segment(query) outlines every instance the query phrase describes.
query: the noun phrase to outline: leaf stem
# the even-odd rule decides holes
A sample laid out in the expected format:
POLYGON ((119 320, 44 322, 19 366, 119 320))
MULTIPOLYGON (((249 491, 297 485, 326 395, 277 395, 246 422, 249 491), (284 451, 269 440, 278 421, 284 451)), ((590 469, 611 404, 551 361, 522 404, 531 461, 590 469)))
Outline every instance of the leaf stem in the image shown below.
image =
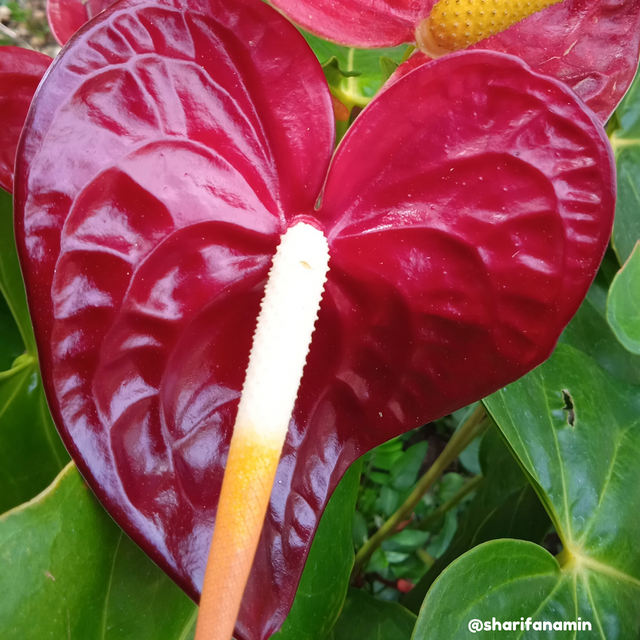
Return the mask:
POLYGON ((395 533, 399 525, 407 520, 423 497, 431 488, 445 470, 459 455, 486 427, 483 423, 487 415, 481 402, 464 423, 459 430, 455 432, 445 448, 435 462, 419 480, 414 490, 398 509, 363 546, 356 555, 351 578, 352 582, 358 576, 377 548, 389 537, 395 533))
POLYGON ((14 376, 25 369, 32 366, 37 361, 31 355, 27 354, 23 354, 17 357, 10 369, 0 372, 0 381, 7 379, 14 376))
POLYGON ((14 31, 4 25, 4 24, 0 23, 0 33, 5 35, 19 43, 20 45, 33 51, 34 49, 27 41, 22 38, 14 31))
POLYGON ((562 569, 566 570, 567 567, 571 567, 575 565, 575 556, 568 547, 564 547, 555 557, 558 563, 562 569))
POLYGON ((424 563, 427 568, 429 568, 435 563, 436 559, 432 556, 425 550, 421 548, 417 548, 415 552, 418 558, 424 563))

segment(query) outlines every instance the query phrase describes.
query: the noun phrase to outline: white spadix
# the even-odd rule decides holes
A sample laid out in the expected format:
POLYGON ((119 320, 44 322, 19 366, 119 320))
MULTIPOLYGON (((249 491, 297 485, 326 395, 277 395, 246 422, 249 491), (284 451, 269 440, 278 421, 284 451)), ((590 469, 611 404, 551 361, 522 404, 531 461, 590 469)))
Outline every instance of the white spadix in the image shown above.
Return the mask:
POLYGON ((307 223, 299 223, 285 232, 275 255, 263 298, 234 429, 239 430, 255 429, 264 437, 284 438, 292 414, 321 301, 328 270, 329 252, 327 242, 323 233, 307 223))
POLYGON ((286 231, 274 257, 259 315, 231 442, 202 593, 196 636, 196 640, 230 640, 261 532, 279 460, 296 399, 318 314, 328 270, 329 252, 327 240, 322 232, 309 224, 300 222, 286 231))

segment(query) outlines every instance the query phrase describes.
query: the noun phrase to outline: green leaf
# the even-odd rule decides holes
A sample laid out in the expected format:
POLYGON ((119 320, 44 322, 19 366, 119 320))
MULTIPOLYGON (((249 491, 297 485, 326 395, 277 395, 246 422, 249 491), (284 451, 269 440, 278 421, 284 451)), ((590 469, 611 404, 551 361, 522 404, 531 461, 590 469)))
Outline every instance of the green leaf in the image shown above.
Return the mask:
POLYGON ((471 473, 475 475, 481 473, 481 469, 479 459, 479 451, 481 439, 477 438, 472 441, 460 455, 458 459, 464 468, 471 473))
POLYGON ((280 631, 272 636, 272 640, 323 640, 337 619, 344 603, 354 559, 352 536, 353 515, 359 487, 361 467, 361 461, 357 461, 349 469, 334 492, 323 515, 311 548, 292 608, 280 631))
POLYGON ((477 545, 496 538, 509 537, 540 542, 550 528, 550 521, 538 497, 520 466, 496 429, 492 428, 483 436, 480 446, 480 461, 483 477, 475 496, 460 519, 456 535, 445 553, 436 561, 413 589, 402 598, 402 603, 412 611, 418 612, 428 590, 443 570, 462 554, 477 545))
POLYGON ((616 211, 612 242, 621 264, 628 259, 636 243, 640 238, 640 139, 638 140, 626 140, 623 147, 621 139, 613 146, 616 151, 616 161, 618 181, 616 211))
POLYGON ((0 344, 0 372, 10 369, 15 359, 23 353, 25 349, 19 330, 10 309, 1 293, 0 296, 0 335, 2 338, 0 344))
POLYGON ((595 278, 588 292, 587 296, 602 314, 606 315, 606 302, 609 289, 614 278, 620 268, 617 256, 610 246, 606 251, 595 278))
POLYGON ((399 492, 392 488, 386 485, 383 485, 380 490, 379 498, 376 502, 376 507, 384 516, 389 517, 397 510, 401 503, 401 496, 399 492))
MULTIPOLYGON (((13 241, 12 207, 11 196, 0 188, 0 335, 2 339, 0 343, 0 372, 11 368, 13 361, 25 351, 25 345, 11 307, 9 305, 7 294, 10 289, 13 294, 21 292, 15 291, 11 285, 13 280, 16 276, 15 269, 17 265, 17 258, 13 241)), ((12 304, 20 306, 24 299, 20 298, 16 301, 12 299, 12 304)))
POLYGON ((624 348, 613 332, 606 318, 606 299, 608 292, 608 287, 594 282, 587 298, 583 302, 579 310, 561 336, 560 341, 581 351, 596 361, 599 366, 618 379, 633 384, 640 385, 640 357, 634 355, 624 348))
POLYGON ((367 566, 367 571, 370 573, 379 573, 383 574, 389 567, 389 562, 387 558, 386 554, 381 548, 377 548, 374 552, 367 566))
POLYGON ((621 265, 627 261, 636 243, 640 238, 640 76, 637 75, 629 91, 616 111, 616 120, 620 127, 613 132, 610 137, 616 160, 618 181, 616 213, 612 241, 621 265))
POLYGON ((423 546, 427 541, 430 535, 428 532, 407 528, 394 535, 382 543, 382 549, 386 551, 410 553, 423 546))
POLYGON ((454 472, 444 473, 438 484, 437 491, 438 499, 440 503, 446 502, 455 496, 461 488, 465 485, 467 480, 460 474, 454 472))
POLYGON ((381 601, 373 598, 361 590, 350 588, 342 613, 326 640, 410 640, 416 620, 415 615, 397 603, 381 601))
MULTIPOLYGON (((70 463, 51 486, 31 502, 16 508, 0 518, 0 594, 0 627, 2 640, 23 640, 76 637, 86 640, 187 640, 193 637, 197 608, 184 594, 118 527, 100 505, 83 481, 74 464, 70 463)), ((351 467, 335 491, 323 516, 307 562, 293 608, 282 629, 274 638, 312 640, 324 638, 338 616, 345 598, 354 555, 351 540, 351 521, 358 489, 360 462, 351 467)))
MULTIPOLYGON (((47 487, 68 461, 69 457, 55 429, 45 398, 36 358, 32 332, 13 237, 11 196, 0 190, 0 290, 6 301, 13 317, 20 328, 20 333, 25 342, 32 345, 30 351, 16 359, 11 369, 0 373, 0 513, 30 499, 47 487)), ((7 344, 3 341, 1 350, 6 361, 19 348, 15 339, 7 344)))
POLYGON ((638 242, 630 258, 615 277, 610 289, 607 307, 607 318, 618 339, 626 349, 636 355, 640 355, 640 242, 638 242))
POLYGON ((482 638, 504 638, 566 640, 578 638, 636 639, 640 623, 640 549, 637 544, 638 510, 640 499, 640 389, 612 378, 583 353, 561 344, 551 359, 520 380, 484 401, 540 494, 565 546, 557 560, 534 543, 502 539, 478 546, 450 565, 434 583, 424 602, 413 639, 418 640, 469 638, 468 622, 473 619, 519 624, 509 636, 502 631, 483 632, 482 638), (520 621, 529 617, 535 622, 590 622, 591 629, 577 633, 573 630, 521 630, 520 621))
MULTIPOLYGON (((396 463, 403 455, 403 441, 399 438, 395 438, 382 444, 366 455, 365 459, 370 461, 371 467, 383 471, 390 472, 396 463)), ((385 475, 382 484, 388 482, 389 477, 385 475)), ((373 480, 377 482, 379 480, 374 480, 373 473, 368 476, 373 480)))
POLYGON ((2 564, 0 575, 0 619, 3 640, 31 640, 77 638, 84 640, 182 640, 187 637, 196 615, 196 607, 187 597, 136 545, 127 538, 99 504, 80 476, 74 464, 70 463, 48 489, 31 502, 19 507, 0 518, 0 556, 2 564))
POLYGON ((15 243, 13 229, 13 218, 12 197, 0 188, 0 291, 8 305, 20 331, 24 345, 29 353, 35 356, 36 352, 35 341, 31 325, 26 299, 15 243))
POLYGON ((368 529, 366 519, 362 513, 358 510, 354 511, 353 530, 353 540, 355 548, 360 548, 365 543, 368 538, 368 529))
POLYGON ((381 69, 382 81, 383 85, 387 81, 399 66, 399 62, 392 59, 387 56, 381 56, 379 60, 380 65, 381 69))
POLYGON ((407 489, 411 487, 416 483, 421 466, 424 461, 427 451, 428 445, 427 441, 422 441, 408 448, 394 463, 390 471, 390 483, 394 489, 401 490, 407 489))
POLYGON ((440 558, 446 551, 449 547, 457 530, 457 516, 455 511, 450 511, 445 514, 443 526, 438 533, 430 542, 426 549, 427 553, 434 558, 440 558))
POLYGON ((616 110, 616 117, 619 125, 622 130, 622 136, 631 138, 640 137, 640 75, 637 75, 627 93, 616 110))
POLYGON ((426 599, 415 628, 413 640, 470 640, 469 623, 475 619, 487 624, 495 630, 485 630, 475 636, 487 640, 505 638, 522 640, 547 638, 551 640, 630 639, 637 637, 640 602, 633 586, 617 581, 615 576, 593 573, 587 568, 562 569, 554 558, 546 550, 530 542, 511 540, 495 540, 476 547, 452 564, 434 584, 426 599), (609 609, 617 607, 626 611, 625 619, 603 617, 605 606, 609 609), (564 630, 564 621, 577 624, 579 617, 581 625, 588 621, 592 630, 564 630), (523 630, 521 624, 531 617, 530 630, 523 630), (554 624, 560 623, 561 630, 548 630, 554 624), (505 629, 493 624, 494 619, 505 629))
POLYGON ((381 87, 391 64, 400 64, 407 46, 403 45, 395 48, 375 49, 357 49, 344 47, 321 39, 302 30, 303 35, 322 64, 329 63, 339 70, 339 75, 333 74, 329 83, 335 91, 337 97, 350 108, 355 105, 362 107, 366 106, 381 87))
MULTIPOLYGON (((537 489, 563 543, 562 567, 555 570, 555 585, 550 595, 541 594, 536 607, 549 614, 554 611, 592 621, 594 633, 580 637, 633 638, 637 636, 640 617, 640 548, 637 544, 638 506, 640 500, 640 389, 613 379, 584 354, 568 346, 560 345, 551 359, 520 380, 486 399, 485 403, 537 489)), ((496 558, 485 571, 476 570, 476 575, 483 573, 486 587, 494 591, 499 572, 508 572, 514 561, 511 555, 499 564, 496 558)), ((512 606, 511 613, 521 615, 522 594, 514 587, 512 596, 505 593, 505 606, 512 606)), ((525 632, 523 638, 533 637, 525 632)), ((531 574, 532 585, 536 578, 531 574)))
POLYGON ((603 564, 640 579, 640 548, 624 550, 624 545, 635 536, 639 514, 627 506, 640 504, 640 465, 633 462, 640 456, 640 389, 613 379, 582 353, 568 346, 560 345, 550 360, 517 382, 489 397, 485 403, 529 475, 538 486, 560 536, 571 553, 603 564))
POLYGON ((0 513, 30 499, 47 486, 68 461, 69 457, 55 429, 49 412, 35 360, 28 354, 19 358, 11 370, 0 374, 0 513))

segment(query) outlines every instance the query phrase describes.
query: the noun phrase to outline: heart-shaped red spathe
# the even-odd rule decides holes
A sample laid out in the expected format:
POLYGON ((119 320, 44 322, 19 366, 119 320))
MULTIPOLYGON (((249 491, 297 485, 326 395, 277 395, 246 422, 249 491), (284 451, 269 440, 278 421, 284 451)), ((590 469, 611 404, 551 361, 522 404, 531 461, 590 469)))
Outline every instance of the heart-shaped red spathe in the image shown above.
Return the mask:
POLYGON ((294 27, 267 5, 249 0, 167 0, 152 2, 121 1, 92 22, 65 48, 37 95, 21 143, 16 184, 17 236, 50 407, 63 439, 90 485, 123 528, 195 599, 199 594, 231 430, 264 284, 281 233, 298 219, 308 220, 325 231, 331 250, 329 278, 261 540, 234 636, 242 640, 264 640, 278 628, 288 612, 320 516, 335 486, 351 462, 375 445, 484 396, 520 376, 546 358, 586 292, 605 249, 613 220, 615 181, 610 149, 602 128, 562 84, 532 72, 516 58, 483 52, 457 54, 417 69, 386 90, 358 118, 331 161, 334 126, 330 94, 318 62, 294 27), (320 208, 314 208, 326 179, 320 208))
POLYGON ((13 179, 16 151, 20 134, 22 130, 32 98, 40 81, 52 61, 50 57, 38 52, 11 46, 1 46, 0 51, 0 115, 0 187, 11 193, 13 189, 13 179))
POLYGON ((53 36, 60 45, 64 45, 74 34, 78 30, 89 20, 97 15, 111 4, 113 0, 47 0, 46 9, 48 22, 53 36))
MULTIPOLYGON (((535 71, 558 78, 570 86, 604 122, 609 118, 631 84, 637 67, 640 47, 640 0, 565 0, 532 16, 501 33, 488 38, 472 48, 497 51, 522 57, 535 71)), ((400 0, 390 3, 386 0, 347 0, 337 3, 332 0, 272 0, 272 4, 298 24, 315 34, 343 45, 365 48, 395 46, 404 42, 414 42, 416 29, 422 20, 428 17, 437 0, 400 0)), ((401 74, 431 59, 418 51, 405 69, 400 67, 401 74)))

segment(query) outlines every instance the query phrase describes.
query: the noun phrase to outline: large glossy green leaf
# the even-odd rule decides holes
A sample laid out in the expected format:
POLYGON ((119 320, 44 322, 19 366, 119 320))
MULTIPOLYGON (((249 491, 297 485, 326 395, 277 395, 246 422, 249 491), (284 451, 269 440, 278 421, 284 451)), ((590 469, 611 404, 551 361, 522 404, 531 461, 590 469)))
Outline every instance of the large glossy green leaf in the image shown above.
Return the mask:
MULTIPOLYGON (((590 621, 593 630, 580 633, 580 638, 603 638, 607 640, 632 640, 638 637, 640 626, 640 549, 637 538, 640 516, 640 389, 612 378, 583 353, 561 344, 550 360, 520 380, 484 401, 537 489, 555 525, 564 547, 558 562, 544 550, 530 543, 511 541, 490 542, 471 551, 450 566, 434 584, 423 605, 415 638, 469 638, 466 626, 470 618, 519 620, 521 616, 542 620, 590 621), (444 597, 454 591, 459 595, 454 605, 444 597)), ((574 631, 521 632, 509 637, 563 639, 577 637, 574 631)), ((485 638, 506 637, 497 631, 480 636, 485 638)))
MULTIPOLYGON (((567 548, 578 553, 578 548, 605 563, 618 557, 618 543, 631 538, 640 522, 640 512, 628 509, 627 505, 640 505, 640 465, 636 464, 640 456, 640 389, 613 379, 582 353, 568 346, 560 345, 550 360, 524 378, 488 398, 485 403, 523 465, 541 491, 557 530, 567 548)), ((614 567, 640 577, 640 546, 636 553, 616 560, 614 567)))
POLYGON ((636 355, 640 355, 640 242, 637 243, 631 256, 616 276, 611 286, 607 306, 607 318, 618 339, 626 349, 636 355))
POLYGON ((4 640, 32 640, 78 638, 84 640, 182 640, 186 638, 195 616, 196 607, 135 544, 127 538, 99 504, 85 484, 74 465, 70 463, 50 487, 31 502, 19 507, 0 518, 0 637, 4 640))
MULTIPOLYGON (((189 640, 193 635, 197 608, 182 592, 115 524, 88 489, 74 465, 70 463, 50 487, 31 502, 16 508, 0 518, 0 639, 5 640, 22 640, 78 638, 85 640, 189 640)), ((273 636, 279 640, 319 640, 324 638, 338 617, 344 601, 353 560, 351 524, 358 489, 360 466, 358 461, 347 473, 335 492, 323 516, 306 565, 295 602, 281 632, 273 636)))
POLYGON ((483 477, 475 496, 460 520, 456 536, 447 550, 430 568, 417 585, 402 599, 402 603, 412 611, 418 612, 427 592, 440 573, 454 560, 474 546, 492 539, 508 537, 540 542, 550 528, 550 521, 534 489, 496 429, 492 428, 483 436, 480 447, 480 461, 483 477))
POLYGON ((613 244, 621 265, 628 259, 636 243, 640 238, 640 76, 636 76, 631 88, 616 111, 616 121, 620 126, 611 133, 611 141, 615 154, 618 178, 618 195, 613 236, 613 244))
POLYGON ((451 565, 434 584, 426 599, 415 629, 414 640, 435 639, 466 640, 470 638, 524 640, 530 639, 569 640, 579 639, 636 640, 638 628, 629 623, 640 614, 640 602, 633 586, 618 581, 615 576, 590 571, 585 568, 565 569, 543 548, 530 542, 511 540, 495 540, 476 547, 451 565), (619 618, 602 617, 604 602, 612 606, 615 599, 617 607, 626 612, 626 620, 621 626, 619 618), (489 626, 474 636, 470 631, 469 623, 479 621, 489 626), (591 629, 576 631, 578 623, 589 623, 591 629), (553 624, 560 625, 560 629, 553 630, 553 624), (576 625, 565 628, 564 622, 576 625))
POLYGON ((302 33, 321 63, 325 63, 335 58, 339 67, 345 74, 340 78, 336 77, 332 87, 338 98, 350 107, 354 105, 364 107, 374 96, 388 77, 393 63, 400 63, 407 49, 406 45, 393 48, 375 49, 357 49, 344 47, 321 39, 306 32, 302 33), (355 71, 359 75, 352 75, 355 71))
POLYGON ((272 636, 273 640, 323 640, 337 619, 344 603, 354 559, 352 536, 353 515, 358 493, 361 468, 361 460, 351 466, 336 489, 323 515, 311 548, 293 606, 280 632, 272 636))
POLYGON ((416 620, 416 616, 397 603, 380 601, 370 596, 361 590, 351 588, 349 592, 340 617, 326 640, 410 640, 416 620))
POLYGON ((0 307, 0 314, 3 308, 10 310, 10 317, 0 315, 11 328, 9 341, 0 341, 0 351, 5 363, 15 358, 16 351, 24 351, 24 344, 30 345, 28 353, 19 356, 11 368, 0 373, 0 513, 32 498, 48 486, 69 459, 68 455, 55 429, 46 403, 38 368, 33 338, 13 236, 11 197, 0 189, 0 295, 7 307, 0 307))

